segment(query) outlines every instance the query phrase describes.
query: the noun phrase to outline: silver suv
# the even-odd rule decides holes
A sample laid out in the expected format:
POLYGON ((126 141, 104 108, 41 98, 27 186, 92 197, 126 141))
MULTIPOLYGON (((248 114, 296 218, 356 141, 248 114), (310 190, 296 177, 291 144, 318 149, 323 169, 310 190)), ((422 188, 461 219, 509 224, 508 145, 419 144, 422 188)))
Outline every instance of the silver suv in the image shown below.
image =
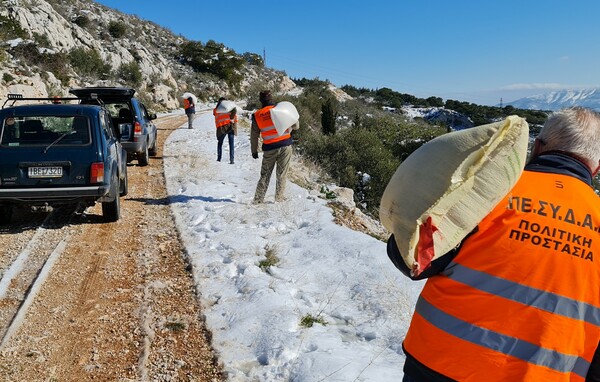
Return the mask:
POLYGON ((84 99, 83 103, 98 104, 103 104, 110 113, 113 121, 114 125, 118 127, 121 143, 127 152, 127 162, 137 159, 139 166, 147 166, 149 162, 149 156, 155 156, 157 153, 157 129, 152 121, 156 119, 156 114, 148 112, 145 106, 138 98, 134 97, 136 91, 130 88, 116 87, 89 87, 85 88, 70 89, 70 93, 80 98, 84 99))

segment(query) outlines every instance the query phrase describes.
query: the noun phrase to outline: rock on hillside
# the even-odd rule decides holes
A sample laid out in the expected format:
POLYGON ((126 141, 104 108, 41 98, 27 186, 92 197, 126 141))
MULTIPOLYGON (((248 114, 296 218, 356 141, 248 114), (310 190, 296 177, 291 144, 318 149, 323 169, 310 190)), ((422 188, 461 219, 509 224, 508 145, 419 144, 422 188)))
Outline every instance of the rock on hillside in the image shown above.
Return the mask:
MULTIPOLYGON (((67 54, 75 49, 96 50, 104 64, 108 64, 113 72, 123 65, 137 63, 142 79, 137 88, 149 96, 157 108, 171 109, 179 107, 179 95, 186 91, 192 91, 209 99, 232 93, 228 85, 209 74, 200 75, 187 66, 181 65, 175 56, 179 46, 187 40, 162 27, 133 15, 127 15, 89 0, 52 1, 36 0, 0 0, 0 27, 3 21, 15 23, 25 32, 23 37, 7 39, 0 32, 0 44, 5 52, 0 52, 0 99, 4 99, 7 93, 20 93, 30 97, 45 97, 53 95, 68 95, 68 88, 83 86, 118 86, 127 85, 123 79, 100 80, 78 73, 71 67, 67 68, 67 79, 56 74, 42 69, 40 65, 31 65, 11 54, 11 48, 34 43, 40 53, 67 54), (110 25, 125 25, 122 36, 115 37, 111 34, 110 25)), ((243 69, 240 92, 250 87, 258 80, 284 92, 296 87, 294 83, 281 72, 248 64, 243 69)))

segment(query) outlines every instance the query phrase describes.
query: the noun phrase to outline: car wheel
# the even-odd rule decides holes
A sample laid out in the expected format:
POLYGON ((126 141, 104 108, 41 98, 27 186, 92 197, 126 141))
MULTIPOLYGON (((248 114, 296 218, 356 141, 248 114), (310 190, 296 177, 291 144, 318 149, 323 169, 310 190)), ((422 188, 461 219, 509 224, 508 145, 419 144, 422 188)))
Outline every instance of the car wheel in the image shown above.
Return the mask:
POLYGON ((149 150, 149 155, 154 156, 158 155, 157 154, 157 139, 156 137, 152 146, 149 150))
POLYGON ((139 153, 138 156, 138 164, 141 166, 147 166, 149 163, 149 155, 148 146, 147 142, 146 142, 143 148, 143 149, 142 153, 139 153))
POLYGON ((115 172, 113 176, 112 183, 113 192, 110 194, 114 195, 114 200, 109 202, 102 202, 102 211, 103 217, 105 222, 117 222, 120 218, 120 199, 118 189, 119 191, 119 180, 115 172))
POLYGON ((1 206, 0 209, 0 225, 8 225, 12 219, 13 209, 11 206, 1 206))

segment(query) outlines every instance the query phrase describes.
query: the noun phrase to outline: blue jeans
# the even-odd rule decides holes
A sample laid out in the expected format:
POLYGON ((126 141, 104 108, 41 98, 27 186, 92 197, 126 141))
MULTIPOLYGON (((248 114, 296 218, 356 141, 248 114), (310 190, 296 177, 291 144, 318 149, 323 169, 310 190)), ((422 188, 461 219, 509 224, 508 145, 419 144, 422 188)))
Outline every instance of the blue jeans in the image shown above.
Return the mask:
POLYGON ((222 157, 222 152, 223 142, 226 136, 228 137, 229 145, 229 149, 230 163, 234 163, 234 133, 232 130, 230 133, 224 134, 219 137, 218 136, 217 156, 217 160, 220 161, 222 157))

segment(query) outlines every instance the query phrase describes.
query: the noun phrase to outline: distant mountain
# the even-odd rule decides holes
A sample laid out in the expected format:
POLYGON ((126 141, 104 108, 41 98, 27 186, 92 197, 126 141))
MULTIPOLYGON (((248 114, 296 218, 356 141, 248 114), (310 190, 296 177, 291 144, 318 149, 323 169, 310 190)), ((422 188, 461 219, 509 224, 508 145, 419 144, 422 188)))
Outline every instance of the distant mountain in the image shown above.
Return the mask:
POLYGON ((587 107, 595 110, 600 111, 600 88, 592 88, 594 89, 570 90, 562 90, 519 99, 515 101, 506 104, 517 108, 539 110, 558 110, 563 108, 576 106, 587 107))

